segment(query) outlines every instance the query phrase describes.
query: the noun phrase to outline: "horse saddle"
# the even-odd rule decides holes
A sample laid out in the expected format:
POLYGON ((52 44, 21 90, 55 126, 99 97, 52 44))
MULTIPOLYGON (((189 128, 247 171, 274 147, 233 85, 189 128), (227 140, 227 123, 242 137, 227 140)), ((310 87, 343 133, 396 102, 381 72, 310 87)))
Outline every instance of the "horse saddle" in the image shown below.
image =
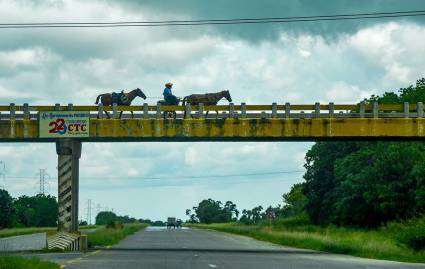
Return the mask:
POLYGON ((118 105, 125 105, 128 100, 128 98, 126 94, 122 92, 118 93, 114 92, 111 94, 112 102, 112 103, 116 103, 118 105))

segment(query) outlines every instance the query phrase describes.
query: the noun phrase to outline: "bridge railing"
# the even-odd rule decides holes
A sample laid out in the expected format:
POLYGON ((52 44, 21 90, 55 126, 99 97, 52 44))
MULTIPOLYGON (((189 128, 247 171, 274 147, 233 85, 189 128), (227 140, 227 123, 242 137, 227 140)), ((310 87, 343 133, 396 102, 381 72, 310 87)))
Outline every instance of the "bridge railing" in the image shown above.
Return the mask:
POLYGON ((237 105, 231 103, 228 105, 217 105, 213 106, 195 105, 186 104, 186 106, 152 105, 146 103, 141 106, 119 106, 115 104, 111 106, 104 106, 100 104, 97 106, 81 106, 70 104, 63 106, 56 104, 53 106, 32 106, 28 104, 18 105, 12 104, 0 107, 0 120, 36 120, 38 112, 47 111, 89 111, 92 118, 108 119, 109 118, 134 118, 147 119, 154 118, 158 119, 163 118, 165 113, 172 113, 176 119, 187 118, 294 118, 393 118, 412 118, 424 116, 424 109, 422 101, 416 104, 402 103, 404 104, 384 104, 359 102, 359 104, 333 104, 335 103, 323 104, 318 103, 312 104, 289 104, 291 103, 280 104, 274 103, 270 105, 248 105, 244 103, 237 105))

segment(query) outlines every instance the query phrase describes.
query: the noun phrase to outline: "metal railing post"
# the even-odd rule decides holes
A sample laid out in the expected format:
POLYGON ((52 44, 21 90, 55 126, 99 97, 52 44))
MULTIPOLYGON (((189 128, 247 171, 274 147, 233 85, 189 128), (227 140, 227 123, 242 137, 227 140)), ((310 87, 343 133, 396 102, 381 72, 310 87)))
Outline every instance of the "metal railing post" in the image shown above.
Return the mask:
POLYGON ((373 105, 373 118, 378 118, 379 116, 379 106, 378 102, 374 102, 373 105))
POLYGON ((359 113, 361 118, 364 118, 365 116, 365 102, 363 101, 360 102, 359 113))
POLYGON ((289 119, 290 117, 290 104, 291 103, 287 102, 285 104, 285 118, 289 119))
POLYGON ((185 105, 185 119, 187 119, 191 118, 191 105, 192 104, 188 103, 185 105))
POLYGON ((159 103, 157 103, 156 110, 156 119, 160 119, 161 117, 161 111, 162 113, 161 104, 159 103))
POLYGON ((24 109, 24 118, 25 120, 29 120, 30 118, 29 104, 28 103, 24 103, 23 105, 24 109))
POLYGON ((277 118, 277 104, 278 103, 274 102, 272 104, 272 118, 277 118))
POLYGON ((234 105, 233 103, 229 103, 229 118, 234 118, 234 105))
POLYGON ((241 103, 241 118, 246 118, 247 114, 246 116, 246 103, 241 103))
POLYGON ((198 116, 200 119, 204 118, 204 104, 202 103, 201 102, 198 106, 198 116))
POLYGON ((113 118, 116 119, 118 118, 117 103, 113 103, 112 107, 113 111, 112 110, 113 114, 113 118))
POLYGON ((315 118, 319 118, 320 116, 320 103, 318 102, 316 102, 314 106, 314 116, 315 118))
POLYGON ((146 119, 149 117, 149 108, 147 103, 144 103, 143 106, 143 118, 146 119))
POLYGON ((329 117, 332 118, 334 117, 334 107, 335 107, 333 102, 330 102, 329 105, 329 117))
POLYGON ((405 118, 409 118, 410 114, 409 116, 410 110, 409 104, 408 102, 404 102, 403 107, 404 116, 405 118))
POLYGON ((10 120, 15 120, 16 118, 16 108, 15 103, 10 103, 10 107, 9 110, 10 114, 9 116, 10 120))
POLYGON ((422 102, 418 102, 417 105, 417 114, 418 118, 422 118, 424 114, 423 104, 422 102))
POLYGON ((98 117, 99 119, 103 119, 104 114, 104 110, 103 105, 104 104, 100 103, 98 105, 98 117))

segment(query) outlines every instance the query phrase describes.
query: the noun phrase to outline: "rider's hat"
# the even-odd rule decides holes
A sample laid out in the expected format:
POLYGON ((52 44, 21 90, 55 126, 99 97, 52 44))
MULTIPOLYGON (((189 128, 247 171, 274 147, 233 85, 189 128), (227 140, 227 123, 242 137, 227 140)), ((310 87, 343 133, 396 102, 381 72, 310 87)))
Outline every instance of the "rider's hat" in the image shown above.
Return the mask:
POLYGON ((170 87, 173 86, 173 83, 169 82, 165 84, 166 87, 170 87))

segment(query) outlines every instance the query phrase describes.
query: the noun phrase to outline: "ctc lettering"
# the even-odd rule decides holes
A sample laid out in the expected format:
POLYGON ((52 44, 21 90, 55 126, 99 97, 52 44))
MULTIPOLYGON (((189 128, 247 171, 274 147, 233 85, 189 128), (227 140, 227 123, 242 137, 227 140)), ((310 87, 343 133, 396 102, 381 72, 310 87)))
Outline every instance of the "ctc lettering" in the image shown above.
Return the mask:
POLYGON ((87 130, 87 125, 84 123, 72 123, 67 126, 64 119, 56 119, 55 121, 51 121, 49 124, 50 127, 52 127, 49 131, 49 133, 57 133, 61 135, 65 134, 67 131, 70 132, 86 132, 87 130))

